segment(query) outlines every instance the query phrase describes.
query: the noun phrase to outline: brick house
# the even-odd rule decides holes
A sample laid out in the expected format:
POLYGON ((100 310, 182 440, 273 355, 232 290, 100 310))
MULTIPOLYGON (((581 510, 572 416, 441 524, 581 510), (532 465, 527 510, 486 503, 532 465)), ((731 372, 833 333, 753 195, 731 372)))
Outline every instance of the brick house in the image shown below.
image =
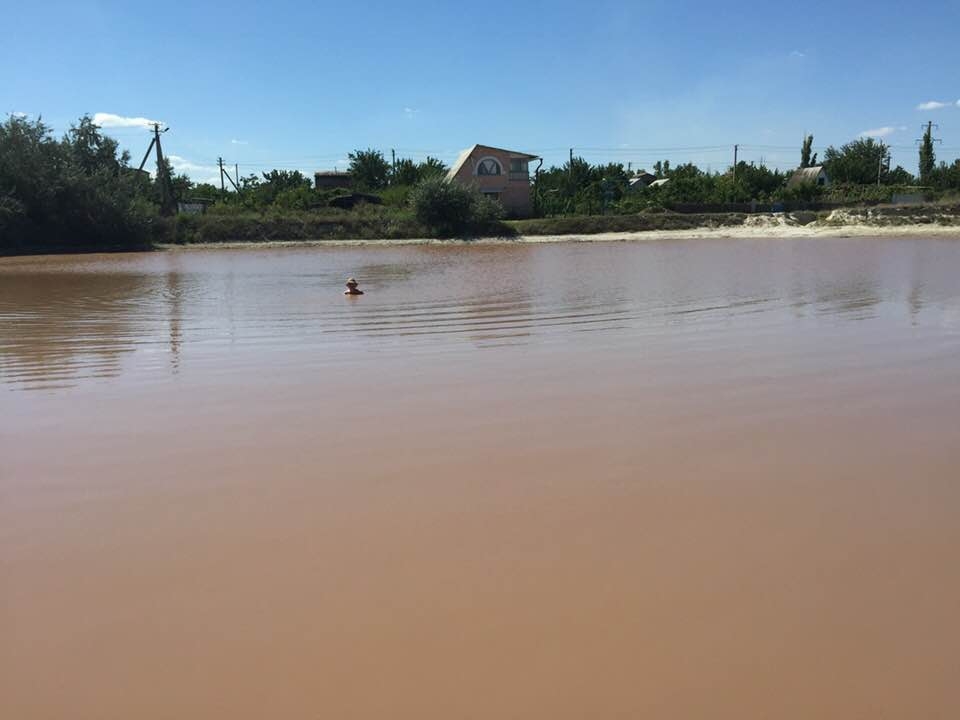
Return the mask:
POLYGON ((477 186, 483 193, 499 200, 510 217, 530 217, 533 211, 530 181, 529 162, 540 158, 534 155, 482 145, 475 145, 462 152, 447 174, 447 180, 477 186))

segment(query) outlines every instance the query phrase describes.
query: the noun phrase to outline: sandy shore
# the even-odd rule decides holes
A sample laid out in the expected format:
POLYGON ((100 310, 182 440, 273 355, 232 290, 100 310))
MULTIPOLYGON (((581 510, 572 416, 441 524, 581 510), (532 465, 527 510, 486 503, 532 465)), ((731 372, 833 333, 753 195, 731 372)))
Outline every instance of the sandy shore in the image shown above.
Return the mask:
POLYGON ((659 230, 586 234, 525 235, 510 237, 494 237, 467 239, 406 238, 402 239, 339 239, 206 243, 194 243, 185 245, 165 244, 157 246, 163 249, 189 250, 194 249, 305 246, 368 246, 479 244, 550 243, 575 242, 638 242, 674 239, 727 238, 762 238, 781 239, 817 237, 822 238, 867 237, 935 237, 960 239, 960 226, 932 224, 875 225, 866 223, 843 225, 813 223, 806 225, 772 221, 767 218, 758 218, 741 226, 672 230, 659 230))

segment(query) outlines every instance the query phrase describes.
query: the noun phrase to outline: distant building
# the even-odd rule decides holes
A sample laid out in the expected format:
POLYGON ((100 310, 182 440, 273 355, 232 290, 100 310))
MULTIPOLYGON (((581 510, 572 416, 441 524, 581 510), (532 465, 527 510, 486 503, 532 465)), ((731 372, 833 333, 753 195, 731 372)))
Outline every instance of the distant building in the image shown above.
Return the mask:
POLYGON ((350 188, 352 183, 352 176, 350 172, 330 171, 319 171, 314 173, 315 187, 318 190, 338 188, 350 188))
POLYGON ((213 204, 212 200, 202 199, 190 199, 188 200, 178 202, 178 213, 183 214, 204 214, 209 204, 213 204))
POLYGON ((924 190, 929 192, 929 188, 920 188, 919 191, 896 193, 892 194, 890 202, 894 205, 923 205, 927 200, 927 194, 924 190))
POLYGON ((515 217, 529 217, 533 212, 529 171, 529 160, 540 159, 535 155, 481 145, 475 145, 462 152, 447 174, 447 180, 478 187, 483 193, 500 201, 508 215, 515 217))
POLYGON ((795 171, 788 181, 787 187, 792 188, 804 184, 812 184, 822 187, 826 187, 830 185, 829 178, 822 165, 818 165, 805 168, 801 168, 795 171))
POLYGON ((649 186, 657 179, 655 175, 644 170, 640 170, 634 174, 634 176, 628 181, 630 189, 638 189, 649 186))

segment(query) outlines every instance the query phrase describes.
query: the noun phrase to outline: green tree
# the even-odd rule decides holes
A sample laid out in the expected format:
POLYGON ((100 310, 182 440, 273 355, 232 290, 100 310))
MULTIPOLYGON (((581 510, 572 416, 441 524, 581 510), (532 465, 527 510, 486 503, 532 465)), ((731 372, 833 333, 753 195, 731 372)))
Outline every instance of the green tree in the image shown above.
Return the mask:
POLYGON ((102 134, 90 118, 85 116, 58 141, 52 137, 50 128, 41 121, 11 116, 0 128, 0 252, 14 252, 31 249, 62 250, 129 249, 147 246, 157 208, 152 202, 150 177, 129 168, 127 153, 118 153, 117 143, 102 134))
POLYGON ((801 159, 800 168, 806 168, 816 165, 817 156, 816 152, 811 155, 812 148, 813 136, 812 134, 806 136, 804 139, 801 152, 801 159))
POLYGON ((117 173, 122 165, 127 165, 129 161, 129 154, 125 151, 118 156, 118 141, 101 134, 99 126, 95 125, 89 116, 83 116, 76 125, 71 126, 64 139, 64 143, 68 146, 73 157, 73 162, 87 174, 103 171, 117 173))
POLYGON ((354 185, 360 189, 367 190, 376 190, 386 187, 390 173, 390 165, 386 160, 382 152, 368 148, 367 150, 357 150, 348 154, 349 164, 349 171, 352 176, 354 185))
POLYGON ((869 136, 846 144, 839 148, 829 146, 824 155, 824 166, 833 183, 876 184, 879 176, 882 183, 887 173, 883 170, 890 164, 890 149, 886 144, 869 136))
MULTIPOLYGON (((198 183, 193 183, 190 193, 190 197, 212 200, 219 195, 219 188, 210 183, 202 182, 198 183)), ((241 190, 242 188, 242 180, 241 182, 241 190)))
POLYGON ((390 172, 390 185, 404 185, 408 186, 416 184, 420 178, 419 167, 411 159, 404 158, 397 161, 395 165, 390 172))
POLYGON ((424 161, 418 164, 418 174, 421 179, 425 179, 429 177, 440 176, 444 176, 448 170, 447 166, 440 160, 429 155, 424 161))
POLYGON ((281 170, 275 169, 268 172, 261 173, 261 177, 255 183, 251 182, 245 185, 241 179, 241 190, 248 190, 244 203, 258 207, 266 207, 274 204, 279 196, 286 191, 299 190, 311 190, 312 182, 300 172, 295 170, 281 170))
POLYGON ((931 182, 933 173, 935 168, 935 155, 933 146, 932 129, 932 124, 928 123, 922 139, 919 151, 919 172, 920 182, 925 185, 931 182))
POLYGON ((756 165, 741 161, 738 165, 736 174, 739 192, 737 200, 724 200, 720 202, 744 202, 754 199, 766 201, 772 198, 785 186, 787 179, 786 175, 776 170, 771 170, 764 165, 756 165))
MULTIPOLYGON (((886 181, 892 185, 914 185, 916 180, 912 174, 901 166, 898 165, 886 175, 886 181)), ((931 181, 933 174, 933 170, 931 170, 931 181)))

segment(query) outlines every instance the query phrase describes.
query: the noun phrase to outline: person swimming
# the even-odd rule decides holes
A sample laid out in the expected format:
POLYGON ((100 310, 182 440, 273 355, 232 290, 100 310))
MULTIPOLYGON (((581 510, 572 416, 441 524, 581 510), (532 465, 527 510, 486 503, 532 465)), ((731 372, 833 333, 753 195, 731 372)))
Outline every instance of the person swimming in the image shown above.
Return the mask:
POLYGON ((347 288, 344 292, 345 295, 364 295, 363 291, 359 290, 358 283, 354 278, 350 277, 346 282, 346 288, 347 288))

